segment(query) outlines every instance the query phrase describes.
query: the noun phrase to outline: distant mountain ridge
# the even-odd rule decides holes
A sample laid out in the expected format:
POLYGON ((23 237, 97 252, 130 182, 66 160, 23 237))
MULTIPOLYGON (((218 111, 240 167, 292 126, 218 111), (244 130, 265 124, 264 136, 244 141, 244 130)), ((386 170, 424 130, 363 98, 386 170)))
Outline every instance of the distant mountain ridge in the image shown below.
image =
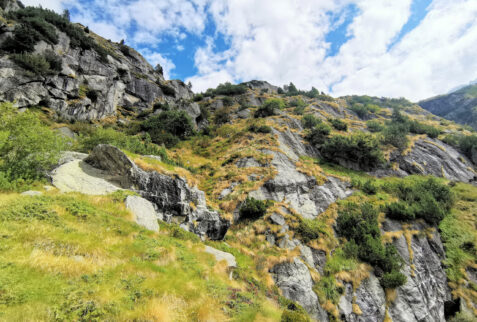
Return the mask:
POLYGON ((477 84, 473 84, 462 88, 449 94, 438 96, 424 100, 417 104, 434 114, 456 122, 461 124, 468 125, 477 130, 477 84))

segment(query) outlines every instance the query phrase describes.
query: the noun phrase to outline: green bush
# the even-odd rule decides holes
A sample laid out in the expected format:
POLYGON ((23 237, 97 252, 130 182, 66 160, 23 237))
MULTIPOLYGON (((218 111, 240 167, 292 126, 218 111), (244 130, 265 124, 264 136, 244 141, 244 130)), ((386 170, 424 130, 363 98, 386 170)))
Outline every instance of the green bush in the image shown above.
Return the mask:
POLYGON ((50 70, 54 71, 55 72, 61 72, 62 68, 62 62, 61 58, 57 55, 56 55, 54 51, 48 50, 47 50, 43 55, 45 59, 49 64, 50 66, 50 70))
POLYGON ((312 128, 311 131, 306 134, 305 139, 311 144, 315 146, 321 146, 326 140, 331 131, 331 129, 328 125, 321 123, 312 128))
POLYGON ((410 127, 409 130, 411 133, 420 134, 426 134, 428 137, 433 138, 437 138, 440 133, 441 133, 439 129, 435 128, 434 126, 428 125, 423 124, 417 121, 410 121, 409 124, 410 127))
POLYGON ((215 124, 220 125, 230 122, 231 118, 231 112, 230 108, 224 107, 222 107, 215 112, 215 116, 214 118, 215 124))
POLYGON ((51 167, 57 163, 60 152, 65 146, 65 140, 59 136, 53 131, 41 123, 37 115, 29 111, 18 113, 16 109, 9 103, 2 103, 0 106, 0 124, 2 125, 0 129, 0 172, 11 181, 20 180, 34 180, 42 178, 51 167))
POLYGON ((249 126, 248 131, 252 132, 253 133, 258 133, 267 134, 272 132, 272 128, 269 126, 265 125, 261 125, 251 124, 253 125, 249 126))
POLYGON ((371 120, 366 123, 369 131, 374 133, 379 132, 381 132, 385 128, 383 124, 376 120, 371 120))
POLYGON ((258 108, 254 115, 255 118, 258 118, 271 116, 276 115, 276 111, 284 108, 285 104, 283 100, 275 98, 271 99, 266 100, 264 104, 258 108))
POLYGON ((11 55, 11 59, 19 66, 27 71, 39 76, 45 76, 52 73, 49 62, 45 58, 44 56, 40 55, 25 53, 20 54, 15 54, 11 55))
POLYGON ((171 109, 168 102, 163 102, 165 103, 159 102, 155 103, 154 102, 153 108, 153 112, 158 111, 156 110, 169 111, 171 109))
POLYGON ((311 114, 308 114, 303 116, 301 122, 304 128, 310 129, 313 128, 319 124, 323 123, 322 122, 322 120, 311 114))
POLYGON ((239 215, 241 220, 255 220, 260 218, 264 216, 268 207, 268 205, 264 202, 260 200, 258 200, 252 197, 248 197, 245 201, 241 206, 239 211, 239 215))
POLYGON ((430 224, 437 225, 451 209, 454 203, 454 197, 452 192, 448 186, 439 182, 436 178, 422 179, 414 179, 409 179, 390 186, 386 189, 393 193, 402 201, 408 204, 408 211, 412 211, 416 219, 417 218, 421 218, 430 224))
POLYGON ((399 124, 393 124, 383 129, 383 138, 382 142, 385 144, 390 144, 401 150, 406 149, 409 143, 409 141, 406 135, 408 133, 408 129, 407 125, 399 124))
POLYGON ((238 95, 246 93, 248 87, 243 84, 235 85, 234 85, 229 82, 226 82, 226 83, 218 85, 216 89, 209 89, 205 92, 208 96, 221 95, 238 95))
POLYGON ((321 148, 321 154, 327 159, 336 162, 340 162, 340 160, 344 160, 347 162, 355 164, 362 170, 370 170, 375 168, 384 163, 384 157, 378 142, 372 135, 361 133, 348 136, 336 135, 325 142, 321 148))
POLYGON ((5 221, 7 220, 12 221, 22 221, 39 220, 43 221, 54 222, 59 219, 58 215, 51 207, 51 200, 47 197, 27 197, 23 198, 15 199, 15 201, 9 203, 0 209, 0 220, 5 221))
POLYGON ((306 107, 306 103, 301 98, 297 98, 292 100, 291 100, 288 105, 290 107, 306 107))
POLYGON ((312 240, 319 238, 320 234, 324 233, 325 229, 319 221, 311 219, 301 219, 298 226, 296 230, 297 232, 301 237, 302 241, 306 243, 312 240))
POLYGON ((348 124, 339 119, 333 118, 335 119, 330 119, 328 120, 336 130, 343 131, 347 131, 348 129, 348 124))
POLYGON ((299 115, 303 115, 305 111, 306 107, 307 106, 297 106, 299 107, 295 107, 293 111, 294 114, 299 115))
POLYGON ((234 104, 234 100, 230 97, 227 96, 222 99, 223 105, 226 107, 233 106, 234 104))
POLYGON ((378 188, 375 181, 373 180, 367 180, 362 187, 363 192, 369 195, 373 195, 377 193, 378 188))
POLYGON ((407 280, 407 277, 403 274, 397 271, 391 271, 393 272, 386 273, 381 277, 380 282, 383 288, 396 288, 400 286, 405 284, 407 280))
POLYGON ((176 136, 178 139, 183 140, 194 134, 194 130, 192 122, 189 115, 184 111, 178 110, 162 111, 159 115, 151 117, 142 123, 142 129, 150 134, 153 143, 164 144, 169 147, 173 146, 173 141, 171 135, 176 136))
POLYGON ((339 213, 336 224, 336 230, 339 236, 345 237, 348 241, 344 248, 345 253, 350 257, 357 257, 385 273, 393 273, 393 277, 398 273, 402 265, 402 260, 397 252, 396 248, 392 245, 383 246, 380 236, 380 231, 378 223, 378 210, 369 203, 364 203, 359 206, 354 203, 348 203, 339 213))
POLYGON ((311 321, 307 315, 303 313, 287 309, 283 311, 281 318, 281 322, 309 322, 311 321))
POLYGON ((147 134, 143 142, 139 136, 129 136, 122 132, 117 131, 111 128, 106 128, 100 127, 95 129, 88 133, 80 134, 79 143, 80 150, 87 153, 99 144, 110 144, 122 149, 135 153, 146 155, 156 155, 161 156, 162 160, 166 162, 169 160, 165 149, 151 143, 150 138, 147 134))
POLYGON ((402 220, 406 221, 415 219, 415 215, 413 209, 406 204, 405 202, 400 201, 398 202, 394 202, 386 205, 385 208, 385 212, 386 216, 392 219, 401 220, 402 220))

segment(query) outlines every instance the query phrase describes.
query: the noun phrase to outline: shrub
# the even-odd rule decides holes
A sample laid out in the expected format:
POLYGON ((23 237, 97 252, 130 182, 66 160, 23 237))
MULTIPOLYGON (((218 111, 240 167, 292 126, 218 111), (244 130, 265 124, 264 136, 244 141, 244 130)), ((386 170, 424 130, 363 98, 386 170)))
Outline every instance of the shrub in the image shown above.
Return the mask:
POLYGON ((405 284, 407 280, 407 277, 403 274, 398 271, 391 271, 393 272, 386 273, 381 277, 380 282, 383 288, 389 288, 391 289, 396 288, 405 284))
POLYGON ((171 109, 168 102, 160 103, 162 102, 158 102, 153 105, 153 110, 154 112, 158 110, 167 111, 169 111, 171 109))
POLYGON ((360 169, 367 170, 375 168, 383 163, 384 163, 384 157, 378 142, 372 135, 361 133, 348 136, 337 135, 332 137, 323 144, 321 151, 324 157, 332 161, 339 162, 343 160, 350 163, 356 164, 360 169))
POLYGON ((199 101, 203 100, 204 96, 205 95, 198 93, 200 94, 195 94, 193 99, 195 103, 196 102, 200 102, 199 101))
POLYGON ((33 52, 35 44, 42 38, 39 32, 27 26, 22 24, 23 25, 16 26, 13 32, 13 36, 8 38, 4 41, 2 45, 2 49, 8 52, 12 53, 16 53, 33 52))
POLYGON ((363 192, 369 195, 373 195, 376 194, 378 188, 374 180, 367 180, 362 187, 363 192))
POLYGON ((328 137, 328 136, 331 131, 331 129, 328 125, 321 123, 312 128, 310 132, 306 134, 305 139, 315 146, 321 146, 325 141, 328 137))
MULTIPOLYGON (((379 225, 377 220, 378 216, 378 210, 369 203, 364 203, 359 206, 354 203, 349 203, 340 211, 336 222, 337 226, 336 230, 339 236, 344 237, 349 241, 344 248, 345 253, 352 257, 356 257, 372 265, 379 271, 386 273, 393 273, 393 276, 397 274, 402 265, 402 260, 397 252, 396 248, 392 245, 383 246, 381 242, 379 225)), ((389 288, 391 284, 386 284, 389 288)))
POLYGON ((50 67, 51 70, 57 72, 61 72, 62 68, 62 62, 61 58, 52 51, 50 50, 49 50, 45 52, 44 55, 45 60, 49 63, 50 67))
POLYGON ((374 133, 376 132, 380 132, 385 128, 383 124, 376 120, 371 120, 367 122, 367 127, 369 131, 374 133))
POLYGON ((240 219, 243 220, 255 220, 260 218, 264 216, 268 207, 266 203, 260 200, 258 200, 252 197, 247 197, 247 198, 240 208, 239 213, 240 219))
POLYGON ((157 145, 150 143, 146 134, 146 140, 142 141, 138 136, 129 136, 122 132, 117 131, 111 128, 104 128, 100 127, 95 129, 90 133, 86 134, 81 134, 79 140, 79 145, 82 152, 89 152, 99 144, 110 144, 122 149, 135 153, 146 155, 156 155, 161 156, 162 160, 167 163, 169 159, 165 150, 157 145))
POLYGON ((246 86, 242 84, 236 85, 231 84, 230 82, 226 82, 226 83, 218 85, 216 89, 214 91, 213 89, 206 91, 213 95, 238 95, 246 93, 247 89, 247 87, 246 86))
POLYGON ((272 132, 272 128, 270 126, 264 125, 259 125, 253 124, 248 128, 248 132, 249 131, 253 133, 258 133, 267 134, 272 132))
POLYGON ((189 115, 184 111, 178 110, 162 111, 159 115, 151 117, 142 123, 142 129, 149 133, 153 142, 158 144, 167 143, 163 141, 164 136, 168 133, 177 137, 182 140, 187 138, 194 134, 193 125, 189 115))
POLYGON ((299 107, 295 107, 293 111, 294 114, 299 115, 303 115, 306 107, 304 106, 297 106, 299 107))
POLYGON ((15 54, 11 56, 11 59, 19 66, 27 71, 39 76, 45 76, 51 72, 50 65, 46 59, 41 55, 32 54, 26 53, 20 54, 15 54))
POLYGON ((224 97, 222 100, 224 106, 229 107, 227 106, 232 106, 234 104, 234 100, 230 97, 224 97))
POLYGON ((408 206, 405 202, 400 201, 398 202, 394 202, 386 205, 385 208, 385 212, 386 216, 392 219, 401 220, 402 220, 406 221, 415 219, 415 215, 413 209, 408 206))
POLYGON ((382 142, 386 144, 390 144, 401 150, 407 148, 409 141, 406 135, 408 132, 408 126, 401 124, 393 124, 384 129, 383 134, 383 138, 382 142))
POLYGON ((277 89, 277 93, 281 95, 282 94, 284 94, 284 90, 280 87, 277 89))
POLYGON ((301 219, 298 226, 296 230, 297 232, 301 237, 302 241, 306 243, 312 240, 319 238, 320 234, 324 232, 326 227, 321 226, 319 221, 311 219, 301 219))
POLYGON ((281 316, 281 322, 309 322, 311 321, 308 316, 304 313, 287 309, 285 310, 284 310, 281 316))
POLYGON ((230 122, 231 118, 230 116, 231 114, 230 108, 224 107, 222 107, 215 112, 215 124, 220 125, 230 122))
POLYGON ((65 141, 54 132, 44 125, 41 122, 37 115, 29 111, 18 113, 12 104, 4 103, 0 105, 0 124, 2 124, 0 131, 0 172, 11 181, 20 180, 35 180, 43 177, 48 169, 58 161, 60 151, 65 147, 65 141))
MULTIPOLYGON (((451 209, 454 202, 454 198, 452 192, 448 186, 439 182, 434 178, 430 178, 426 180, 418 179, 402 181, 388 188, 388 190, 394 193, 399 199, 408 204, 407 211, 412 212, 415 218, 421 218, 432 225, 437 225, 451 209)), ((403 207, 401 206, 394 206, 393 210, 398 211, 403 207)), ((406 217, 413 216, 406 212, 401 216, 406 217)), ((395 216, 400 216, 400 213, 395 216)))
POLYGON ((333 118, 335 119, 330 119, 328 120, 336 130, 343 131, 347 131, 348 127, 347 123, 346 123, 339 119, 333 118))
POLYGON ((410 121, 409 126, 410 126, 409 130, 411 133, 420 134, 426 134, 428 137, 433 138, 437 138, 441 131, 433 126, 423 124, 417 121, 410 121))
POLYGON ((301 122, 304 128, 306 128, 310 129, 322 123, 322 120, 311 114, 308 114, 303 116, 301 122))
POLYGON ((276 115, 276 111, 279 110, 283 109, 285 107, 285 103, 281 99, 273 98, 274 99, 270 99, 266 100, 264 104, 258 108, 254 115, 255 118, 265 117, 269 116, 276 115))
POLYGON ((300 98, 296 98, 298 99, 291 100, 288 105, 290 107, 306 107, 306 103, 300 98))
POLYGON ((43 221, 56 222, 59 218, 57 213, 52 209, 51 204, 51 200, 48 198, 43 196, 41 197, 32 197, 16 199, 15 201, 11 202, 0 209, 0 220, 22 221, 39 220, 43 221))

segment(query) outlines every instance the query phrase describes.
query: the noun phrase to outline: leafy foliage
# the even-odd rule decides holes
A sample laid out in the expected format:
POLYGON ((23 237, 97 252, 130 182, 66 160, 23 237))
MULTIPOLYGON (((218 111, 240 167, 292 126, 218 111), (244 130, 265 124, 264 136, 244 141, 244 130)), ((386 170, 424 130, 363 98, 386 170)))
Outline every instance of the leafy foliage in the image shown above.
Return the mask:
POLYGON ((254 117, 257 118, 266 117, 276 115, 277 110, 282 110, 285 106, 285 104, 283 100, 276 98, 272 98, 274 99, 269 99, 255 111, 254 117))
POLYGON ((311 131, 306 134, 305 139, 315 146, 320 146, 324 143, 331 131, 331 129, 328 125, 321 123, 312 128, 311 131))
POLYGON ((341 131, 347 131, 348 129, 348 124, 343 121, 339 119, 335 118, 328 120, 335 129, 341 131))
POLYGON ((396 195, 402 201, 397 203, 393 203, 386 206, 386 212, 391 218, 403 220, 407 220, 415 218, 421 218, 432 225, 437 225, 451 209, 454 203, 454 197, 449 187, 441 183, 436 178, 422 179, 413 178, 405 181, 401 181, 393 185, 389 185, 386 189, 396 195))
POLYGON ((9 103, 4 103, 0 105, 0 124, 2 124, 0 131, 0 173, 11 181, 20 180, 35 180, 43 177, 47 170, 58 161, 60 151, 64 148, 64 140, 46 126, 42 124, 38 116, 28 110, 20 114, 9 103))
POLYGON ((322 123, 322 120, 318 118, 312 114, 308 114, 303 116, 301 121, 304 128, 311 129, 318 125, 322 123))
POLYGON ((226 95, 238 95, 246 93, 247 89, 247 86, 243 84, 234 85, 229 82, 227 82, 223 84, 219 84, 216 89, 208 89, 205 94, 207 96, 226 95))
POLYGON ((300 235, 302 240, 306 243, 312 240, 319 238, 322 233, 323 235, 326 230, 324 229, 327 227, 323 227, 321 222, 317 220, 302 218, 304 219, 301 219, 298 226, 296 230, 299 235, 300 235))
POLYGON ((366 123, 369 131, 374 133, 376 132, 380 132, 385 128, 383 124, 376 120, 371 120, 366 123))
POLYGON ((371 135, 362 133, 349 136, 335 135, 325 142, 321 148, 321 151, 324 157, 332 161, 339 163, 340 160, 344 160, 356 164, 360 169, 367 170, 375 168, 384 163, 384 157, 379 146, 378 140, 371 135))
POLYGON ((248 197, 245 201, 240 208, 239 213, 241 221, 242 220, 255 220, 260 218, 264 216, 268 207, 268 205, 264 202, 260 200, 258 200, 252 197, 248 197))
POLYGON ((377 210, 371 203, 364 203, 359 206, 354 203, 348 203, 344 208, 340 210, 337 220, 337 232, 339 236, 344 237, 348 240, 345 248, 345 252, 352 257, 356 256, 360 259, 374 266, 376 270, 384 272, 385 279, 380 279, 384 287, 394 288, 406 283, 406 277, 398 271, 402 265, 402 260, 398 254, 394 246, 390 245, 383 246, 380 239, 380 231, 377 219, 379 214, 377 210))
POLYGON ((153 142, 157 144, 165 144, 168 148, 174 145, 179 141, 187 138, 194 134, 194 129, 189 115, 185 111, 177 110, 162 111, 159 115, 151 117, 142 123, 142 129, 148 132, 153 142))

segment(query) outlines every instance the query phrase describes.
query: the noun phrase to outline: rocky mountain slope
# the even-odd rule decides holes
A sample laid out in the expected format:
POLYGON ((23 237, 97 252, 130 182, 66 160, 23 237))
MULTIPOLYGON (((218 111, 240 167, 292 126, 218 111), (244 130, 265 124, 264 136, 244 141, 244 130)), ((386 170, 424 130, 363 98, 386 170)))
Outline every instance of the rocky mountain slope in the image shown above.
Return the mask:
POLYGON ((431 98, 421 101, 418 104, 425 109, 434 114, 456 122, 461 124, 468 125, 477 130, 477 84, 467 86, 452 93, 431 98))
POLYGON ((23 8, 17 1, 0 1, 0 100, 9 103, 1 104, 0 155, 0 237, 4 242, 0 247, 0 320, 39 320, 256 321, 472 321, 477 315, 477 189, 476 185, 477 143, 474 133, 430 113, 407 100, 357 96, 334 98, 316 90, 300 91, 293 84, 279 87, 257 80, 237 85, 225 84, 196 95, 183 82, 164 80, 159 66, 154 69, 134 49, 101 38, 85 27, 69 23, 65 17, 41 9, 23 8), (48 144, 41 137, 59 139, 58 144, 48 144), (28 128, 45 134, 37 138, 28 128), (34 35, 25 40, 25 29, 34 35), (53 151, 61 151, 58 161, 53 151))

